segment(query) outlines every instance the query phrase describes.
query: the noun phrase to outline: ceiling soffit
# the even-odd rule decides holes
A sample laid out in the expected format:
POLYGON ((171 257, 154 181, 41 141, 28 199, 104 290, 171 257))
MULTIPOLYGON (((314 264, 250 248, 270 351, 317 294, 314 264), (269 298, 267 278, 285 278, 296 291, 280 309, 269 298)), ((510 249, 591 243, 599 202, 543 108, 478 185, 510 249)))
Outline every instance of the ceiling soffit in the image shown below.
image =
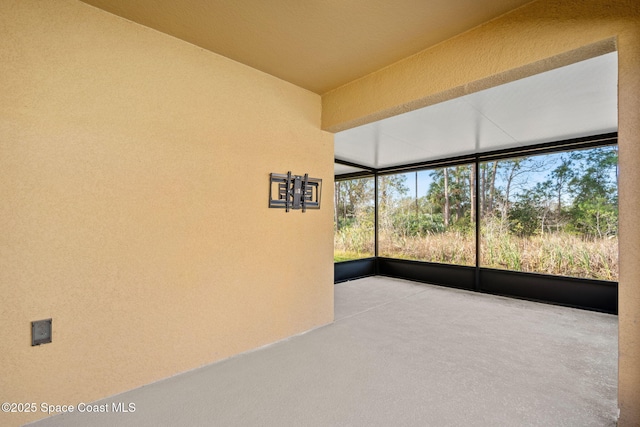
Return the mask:
POLYGON ((376 169, 471 154, 608 133, 617 131, 617 52, 607 54, 430 106, 336 133, 334 140, 335 158, 376 169))
POLYGON ((321 94, 382 68, 481 24, 531 1, 529 0, 254 0, 81 0, 87 3, 124 18, 173 36, 257 69, 314 92, 321 94))

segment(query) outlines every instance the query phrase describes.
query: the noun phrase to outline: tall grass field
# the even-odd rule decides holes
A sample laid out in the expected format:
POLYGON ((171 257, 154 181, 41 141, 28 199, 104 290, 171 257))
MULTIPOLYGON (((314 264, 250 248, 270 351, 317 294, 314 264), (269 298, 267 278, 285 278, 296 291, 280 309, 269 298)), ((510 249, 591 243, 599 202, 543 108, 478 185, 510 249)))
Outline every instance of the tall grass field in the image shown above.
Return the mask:
MULTIPOLYGON (((485 267, 518 271, 613 281, 618 281, 618 236, 588 239, 565 232, 558 232, 526 237, 521 237, 507 233, 482 233, 480 250, 481 256, 480 265, 485 267)), ((471 266, 475 265, 475 234, 450 231, 424 236, 401 236, 380 230, 379 252, 381 256, 396 258, 471 266)), ((336 233, 334 243, 335 247, 334 258, 336 262, 373 256, 373 230, 365 230, 354 228, 349 228, 336 233)))

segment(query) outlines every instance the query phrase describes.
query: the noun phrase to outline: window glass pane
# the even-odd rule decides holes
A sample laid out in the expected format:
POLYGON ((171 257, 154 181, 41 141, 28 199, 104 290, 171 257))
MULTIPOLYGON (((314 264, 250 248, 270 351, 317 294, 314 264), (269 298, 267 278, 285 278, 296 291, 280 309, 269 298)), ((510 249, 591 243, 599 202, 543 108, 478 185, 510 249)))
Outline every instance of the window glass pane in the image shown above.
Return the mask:
POLYGON ((472 165, 462 165, 379 177, 379 252, 381 256, 387 257, 463 265, 475 265, 475 238, 473 181, 474 177, 472 165))
POLYGON ((361 178, 357 179, 335 181, 334 202, 334 261, 337 262, 370 257, 374 257, 374 178, 361 178))
POLYGON ((479 189, 481 220, 481 266, 501 269, 617 281, 618 277, 618 253, 617 249, 618 231, 617 145, 590 149, 486 162, 480 164, 479 189))

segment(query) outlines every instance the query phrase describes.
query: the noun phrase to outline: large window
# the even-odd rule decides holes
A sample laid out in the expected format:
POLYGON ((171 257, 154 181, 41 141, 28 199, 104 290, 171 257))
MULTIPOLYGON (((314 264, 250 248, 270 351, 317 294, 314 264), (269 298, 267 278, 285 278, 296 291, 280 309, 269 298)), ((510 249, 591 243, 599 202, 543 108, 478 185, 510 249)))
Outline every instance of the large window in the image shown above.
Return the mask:
POLYGON ((338 262, 369 257, 374 257, 375 232, 374 221, 374 177, 363 178, 335 181, 334 198, 334 261, 338 262))
POLYGON ((475 252, 474 173, 471 165, 460 165, 450 167, 418 171, 406 173, 380 176, 378 198, 379 214, 379 256, 462 265, 475 265, 475 252))
MULTIPOLYGON (((597 147, 548 152, 550 146, 542 147, 546 153, 509 158, 504 155, 480 155, 480 161, 400 173, 378 175, 378 255, 382 257, 469 266, 476 266, 476 253, 480 254, 478 262, 479 267, 611 281, 618 281, 618 201, 617 178, 618 153, 616 144, 597 147), (479 227, 480 235, 476 240, 476 231, 479 227)), ((374 177, 336 181, 335 220, 335 260, 340 261, 374 256, 375 222, 374 177)))
POLYGON ((618 233, 617 146, 606 146, 582 150, 492 161, 480 163, 479 186, 481 222, 481 266, 501 269, 616 281, 618 277, 618 264, 617 237, 618 233))

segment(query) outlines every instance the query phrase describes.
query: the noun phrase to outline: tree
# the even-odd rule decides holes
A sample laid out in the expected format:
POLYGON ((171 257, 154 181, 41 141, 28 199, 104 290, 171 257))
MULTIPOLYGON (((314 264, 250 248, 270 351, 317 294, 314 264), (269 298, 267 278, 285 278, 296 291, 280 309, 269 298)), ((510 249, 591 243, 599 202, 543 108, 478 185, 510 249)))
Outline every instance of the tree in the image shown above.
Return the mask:
POLYGON ((443 168, 444 188, 444 208, 443 206, 444 223, 445 227, 449 227, 450 217, 450 208, 449 191, 448 172, 448 168, 443 168))
POLYGON ((555 194, 556 202, 556 231, 559 231, 563 224, 564 218, 562 204, 563 206, 563 196, 570 182, 574 177, 576 173, 574 169, 575 156, 569 154, 562 156, 560 164, 551 173, 550 178, 551 186, 555 194))
POLYGON ((336 181, 335 190, 335 197, 334 218, 337 230, 354 222, 357 218, 365 213, 367 207, 373 208, 374 187, 373 178, 360 178, 355 179, 336 181))
POLYGON ((427 193, 427 200, 430 205, 434 207, 434 212, 442 214, 443 221, 445 227, 454 226, 461 228, 467 228, 470 226, 471 210, 474 205, 471 201, 469 185, 471 172, 471 167, 467 165, 435 169, 429 173, 433 181, 427 193))
POLYGON ((406 195, 409 189, 405 184, 408 176, 404 174, 380 175, 378 182, 378 188, 379 196, 378 201, 380 216, 380 225, 381 229, 392 230, 392 217, 395 213, 399 200, 406 195))
POLYGON ((496 192, 495 181, 496 183, 496 176, 498 165, 498 161, 492 162, 480 163, 480 179, 479 186, 480 208, 480 214, 485 217, 492 216, 494 212, 493 211, 496 192))
POLYGON ((617 182, 617 168, 618 154, 616 145, 588 150, 575 156, 582 162, 581 173, 574 175, 569 183, 569 190, 575 199, 570 210, 571 219, 570 224, 571 229, 589 237, 603 237, 617 234, 618 203, 617 182))
POLYGON ((476 190, 475 186, 476 174, 476 164, 474 162, 471 166, 471 169, 469 173, 469 189, 470 211, 470 218, 472 223, 476 221, 476 190))
POLYGON ((504 193, 504 199, 501 208, 501 214, 502 218, 508 218, 511 205, 511 198, 514 192, 522 191, 532 173, 537 173, 543 171, 546 167, 545 160, 534 157, 521 158, 505 160, 500 160, 498 172, 504 185, 502 189, 504 193))

